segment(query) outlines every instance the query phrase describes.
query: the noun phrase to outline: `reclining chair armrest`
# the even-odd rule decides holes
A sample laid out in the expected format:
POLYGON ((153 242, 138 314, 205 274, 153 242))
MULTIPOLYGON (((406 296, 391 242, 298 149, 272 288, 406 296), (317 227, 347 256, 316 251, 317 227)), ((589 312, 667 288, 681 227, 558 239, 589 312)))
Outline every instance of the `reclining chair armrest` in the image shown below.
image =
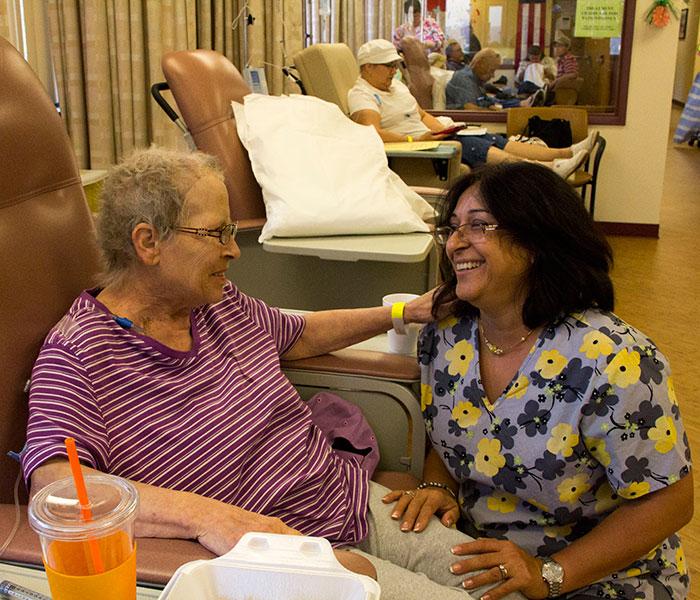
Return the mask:
POLYGON ((137 538, 137 582, 165 585, 180 566, 190 561, 214 559, 216 555, 207 550, 204 546, 193 540, 158 538, 137 538))
MULTIPOLYGON (((0 556, 0 560, 35 565, 42 565, 41 548, 38 535, 29 527, 27 516, 27 506, 22 504, 20 508, 20 527, 4 553, 0 556)), ((15 505, 3 503, 0 507, 0 543, 5 541, 15 523, 15 505)))
MULTIPOLYGON (((185 563, 190 561, 215 558, 214 554, 195 541, 178 539, 137 538, 137 581, 164 585, 172 576, 175 570, 185 563)), ((39 537, 30 527, 27 518, 27 505, 20 505, 20 526, 12 541, 0 558, 3 561, 42 567, 43 563, 39 537)), ((5 540, 15 520, 15 506, 11 504, 0 504, 0 540, 5 540)))
POLYGON ((364 350, 344 349, 332 353, 310 358, 297 360, 282 360, 281 365, 284 370, 297 370, 363 376, 412 383, 420 380, 420 372, 415 358, 409 356, 364 350))
POLYGON ((390 162, 390 168, 401 177, 404 182, 412 187, 429 187, 443 189, 447 189, 461 176, 469 172, 469 168, 461 163, 462 151, 461 142, 454 140, 447 140, 440 143, 455 148, 455 153, 449 160, 447 170, 447 177, 444 181, 439 178, 435 171, 431 160, 427 158, 420 158, 393 156, 390 162))

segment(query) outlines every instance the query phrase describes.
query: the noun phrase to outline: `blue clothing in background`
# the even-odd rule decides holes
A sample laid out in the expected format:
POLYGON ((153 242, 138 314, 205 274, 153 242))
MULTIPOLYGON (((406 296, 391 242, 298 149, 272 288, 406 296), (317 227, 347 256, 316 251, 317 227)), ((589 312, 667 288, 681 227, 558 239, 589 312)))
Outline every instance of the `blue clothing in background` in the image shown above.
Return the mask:
POLYGON ((505 108, 515 107, 520 105, 520 100, 516 99, 512 99, 498 100, 487 96, 482 83, 469 66, 456 72, 446 86, 446 108, 459 110, 464 108, 464 105, 468 103, 474 104, 482 108, 488 108, 496 103, 500 104, 505 108))

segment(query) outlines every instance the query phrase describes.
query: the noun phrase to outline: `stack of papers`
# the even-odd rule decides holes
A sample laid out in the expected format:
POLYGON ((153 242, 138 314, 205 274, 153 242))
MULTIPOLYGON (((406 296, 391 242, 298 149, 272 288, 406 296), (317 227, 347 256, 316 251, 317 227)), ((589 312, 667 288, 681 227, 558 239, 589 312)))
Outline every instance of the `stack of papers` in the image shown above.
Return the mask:
POLYGON ((409 152, 429 150, 439 147, 441 143, 438 141, 422 141, 418 142, 399 142, 385 143, 384 146, 386 152, 409 152))
POLYGON ((466 128, 458 131, 456 135, 461 136, 470 136, 483 135, 489 132, 486 127, 476 126, 469 126, 466 128))

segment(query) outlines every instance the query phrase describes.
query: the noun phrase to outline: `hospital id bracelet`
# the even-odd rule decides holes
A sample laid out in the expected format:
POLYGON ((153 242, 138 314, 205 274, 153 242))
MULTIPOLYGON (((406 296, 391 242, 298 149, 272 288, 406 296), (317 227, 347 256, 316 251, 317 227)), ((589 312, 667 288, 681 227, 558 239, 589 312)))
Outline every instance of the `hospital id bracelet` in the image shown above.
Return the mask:
POLYGON ((417 489, 436 488, 444 489, 446 491, 451 495, 453 499, 458 500, 454 492, 448 485, 443 483, 430 481, 420 483, 417 487, 417 489))
POLYGON ((401 334, 406 334, 405 322, 404 317, 404 313, 406 302, 396 302, 391 305, 391 316, 393 328, 396 333, 401 334))

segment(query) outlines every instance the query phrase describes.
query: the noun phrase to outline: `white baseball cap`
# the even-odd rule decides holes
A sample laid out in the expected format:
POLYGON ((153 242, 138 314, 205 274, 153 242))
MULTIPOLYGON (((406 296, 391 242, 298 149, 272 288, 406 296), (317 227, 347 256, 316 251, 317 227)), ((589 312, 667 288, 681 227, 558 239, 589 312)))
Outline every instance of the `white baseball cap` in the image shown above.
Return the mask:
POLYGON ((367 42, 358 48, 357 56, 358 62, 360 66, 367 64, 386 64, 402 60, 395 47, 390 41, 383 39, 376 39, 367 42))

